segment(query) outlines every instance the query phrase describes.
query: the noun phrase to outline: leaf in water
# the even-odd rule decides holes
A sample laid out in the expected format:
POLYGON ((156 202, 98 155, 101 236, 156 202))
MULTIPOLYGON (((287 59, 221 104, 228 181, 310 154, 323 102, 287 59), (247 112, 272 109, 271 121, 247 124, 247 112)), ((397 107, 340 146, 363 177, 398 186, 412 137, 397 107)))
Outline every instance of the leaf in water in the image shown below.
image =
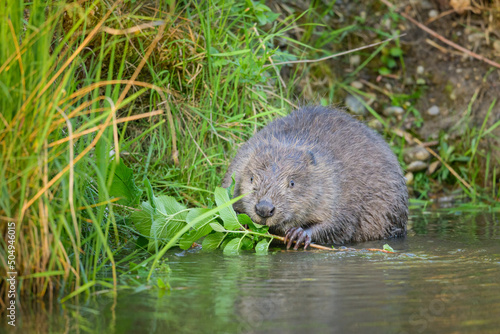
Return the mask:
POLYGON ((273 239, 269 240, 264 239, 257 243, 257 244, 255 248, 256 254, 259 255, 267 255, 269 246, 272 240, 273 239))
POLYGON ((225 234, 217 233, 213 233, 215 234, 210 234, 206 236, 204 240, 203 239, 202 248, 205 250, 213 250, 218 248, 218 247, 225 237, 225 234))
POLYGON ((225 228, 221 225, 218 223, 212 223, 208 224, 213 228, 214 231, 219 232, 226 232, 225 228))
POLYGON ((138 188, 133 179, 133 170, 127 167, 121 159, 119 163, 115 169, 113 179, 109 191, 109 195, 116 198, 121 198, 116 202, 119 204, 129 206, 133 206, 137 205, 142 194, 142 190, 138 188))
MULTIPOLYGON (((242 227, 238 221, 236 214, 232 206, 228 206, 228 207, 221 209, 219 213, 224 223, 224 227, 228 230, 238 230, 242 227)), ((217 187, 214 193, 217 206, 221 206, 230 200, 226 189, 219 187, 217 187)))
POLYGON ((224 248, 223 253, 226 255, 236 255, 238 254, 241 247, 241 238, 234 238, 228 242, 224 248))
POLYGON ((394 252, 394 249, 388 244, 384 244, 383 246, 383 250, 387 251, 394 252))
POLYGON ((166 286, 162 279, 160 278, 157 279, 157 284, 159 288, 163 289, 167 287, 166 286))

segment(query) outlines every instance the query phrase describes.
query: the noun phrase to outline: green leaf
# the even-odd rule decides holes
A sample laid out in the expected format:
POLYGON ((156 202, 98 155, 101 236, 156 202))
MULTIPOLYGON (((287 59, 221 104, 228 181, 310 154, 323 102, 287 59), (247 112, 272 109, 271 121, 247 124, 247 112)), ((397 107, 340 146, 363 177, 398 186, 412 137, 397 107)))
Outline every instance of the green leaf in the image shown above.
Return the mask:
POLYGON ((238 217, 240 224, 244 225, 248 225, 249 229, 255 232, 262 233, 267 233, 269 228, 269 226, 259 224, 252 221, 248 215, 244 214, 239 214, 238 217))
POLYGON ((154 196, 153 190, 150 182, 148 178, 146 177, 145 176, 143 181, 144 185, 144 189, 145 188, 149 203, 151 203, 154 209, 157 209, 153 200, 154 196))
POLYGON ((161 196, 157 197, 153 196, 152 201, 155 205, 156 209, 148 202, 141 203, 141 210, 134 212, 131 216, 137 231, 142 235, 150 238, 148 248, 149 251, 155 251, 159 245, 159 241, 166 242, 177 234, 186 224, 186 219, 188 212, 187 208, 183 205, 177 202, 173 197, 167 196, 161 196))
POLYGON ((238 214, 237 218, 241 225, 247 225, 250 227, 256 226, 261 227, 262 225, 257 224, 252 221, 250 217, 246 214, 238 214))
POLYGON ((189 249, 193 244, 193 243, 197 241, 204 236, 207 235, 213 231, 212 227, 208 224, 196 230, 192 230, 184 234, 181 238, 179 242, 179 245, 181 249, 189 249))
MULTIPOLYGON (((245 195, 241 195, 233 199, 219 207, 212 209, 201 216, 198 217, 189 224, 185 225, 180 232, 165 245, 161 249, 158 253, 144 260, 141 264, 145 264, 151 260, 154 260, 149 272, 147 279, 150 279, 157 265, 168 250, 169 249, 174 246, 177 241, 181 238, 183 233, 188 232, 192 225, 198 224, 196 222, 210 216, 214 215, 222 209, 226 207, 230 207, 236 202, 241 199, 245 195)), ((221 234, 223 240, 224 236, 225 238, 225 234, 221 234)))
POLYGON ((232 181, 228 188, 227 187, 228 198, 232 198, 234 194, 235 180, 235 174, 234 172, 231 176, 232 181))
POLYGON ((187 207, 179 203, 173 197, 164 195, 157 197, 153 197, 154 202, 156 205, 157 210, 159 210, 161 215, 162 214, 165 216, 176 216, 174 217, 170 217, 180 220, 185 220, 187 216, 188 212, 187 207))
POLYGON ((202 246, 203 250, 212 250, 217 249, 225 237, 227 235, 220 233, 214 233, 206 236, 202 243, 202 246))
POLYGON ((254 243, 250 237, 244 237, 242 238, 241 239, 241 246, 240 248, 244 250, 252 250, 254 247, 254 243))
POLYGON ((140 197, 142 194, 142 190, 138 188, 133 179, 133 174, 132 170, 126 166, 121 159, 115 169, 113 179, 109 191, 109 195, 116 198, 120 198, 116 203, 127 206, 136 206, 139 202, 140 197))
POLYGON ((403 52, 401 48, 398 47, 394 47, 390 49, 390 52, 391 56, 395 57, 399 57, 403 55, 403 52))
POLYGON ((378 74, 384 75, 388 75, 392 72, 387 68, 385 67, 380 67, 382 68, 379 68, 378 72, 380 73, 378 74))
POLYGON ((273 239, 269 240, 264 239, 257 243, 257 244, 255 248, 256 254, 259 255, 265 255, 268 253, 268 249, 272 240, 273 239))
POLYGON ((383 250, 387 251, 394 252, 394 249, 388 244, 384 244, 383 246, 383 250))
POLYGON ((219 232, 226 232, 225 228, 221 225, 218 223, 211 223, 209 224, 214 231, 219 232))
POLYGON ((395 68, 397 65, 396 61, 392 58, 391 58, 387 60, 386 65, 390 68, 395 68))
POLYGON ((256 12, 255 15, 258 21, 259 21, 259 25, 265 25, 267 22, 267 18, 265 14, 261 12, 256 12))
POLYGON ((136 248, 141 249, 146 249, 148 247, 149 241, 147 238, 143 236, 139 236, 136 241, 135 244, 136 244, 136 248))
MULTIPOLYGON (((220 210, 219 209, 219 213, 224 223, 224 227, 228 230, 238 230, 242 227, 238 220, 235 212, 231 205, 220 210)), ((217 187, 214 193, 217 206, 221 206, 226 203, 230 200, 226 189, 219 187, 217 187)))
POLYGON ((224 248, 223 253, 226 255, 236 255, 238 254, 240 249, 241 249, 241 238, 234 238, 228 242, 224 248))
MULTIPOLYGON (((193 229, 183 235, 180 241, 180 249, 189 249, 192 244, 204 236, 208 234, 213 230, 209 223, 211 221, 216 218, 214 216, 210 216, 196 222, 191 228, 193 229)), ((186 223, 191 224, 196 219, 210 210, 208 209, 197 208, 190 210, 186 218, 186 223)))
POLYGON ((143 202, 140 207, 140 211, 136 211, 132 213, 131 218, 137 231, 143 236, 150 237, 151 233, 150 233, 153 220, 160 218, 160 214, 156 212, 149 202, 143 202))
POLYGON ((166 287, 166 286, 162 279, 160 278, 157 279, 157 284, 160 289, 165 289, 166 287))

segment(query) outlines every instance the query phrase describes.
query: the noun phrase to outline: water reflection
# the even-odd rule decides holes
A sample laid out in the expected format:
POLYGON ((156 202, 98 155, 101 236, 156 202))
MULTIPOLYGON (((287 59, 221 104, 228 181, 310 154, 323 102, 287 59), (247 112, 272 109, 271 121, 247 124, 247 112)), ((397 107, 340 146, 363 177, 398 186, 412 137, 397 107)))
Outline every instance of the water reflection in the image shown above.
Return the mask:
MULTIPOLYGON (((115 306, 112 299, 102 296, 83 305, 58 307, 50 311, 24 313, 21 332, 38 332, 41 326, 55 332, 73 332, 78 329, 82 332, 153 333, 335 333, 340 332, 371 333, 396 333, 497 332, 500 324, 500 225, 495 214, 451 214, 436 213, 413 215, 410 232, 407 238, 388 242, 395 249, 411 256, 371 253, 326 253, 321 251, 297 252, 278 251, 268 256, 257 256, 249 252, 238 256, 224 256, 219 252, 206 253, 194 252, 172 253, 169 257, 172 271, 170 283, 174 289, 163 296, 157 289, 119 295, 115 306), (47 315, 40 319, 39 314, 47 315)), ((387 240, 358 244, 358 248, 381 247, 387 240)))

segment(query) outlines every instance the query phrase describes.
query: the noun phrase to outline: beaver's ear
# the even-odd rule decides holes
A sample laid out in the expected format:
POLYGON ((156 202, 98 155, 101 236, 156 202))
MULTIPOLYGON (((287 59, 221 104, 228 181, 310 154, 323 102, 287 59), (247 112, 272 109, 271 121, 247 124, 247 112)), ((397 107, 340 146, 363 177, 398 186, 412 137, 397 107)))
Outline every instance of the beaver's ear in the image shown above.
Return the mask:
POLYGON ((307 160, 310 164, 315 165, 316 165, 316 160, 314 155, 312 151, 308 150, 307 153, 307 160))

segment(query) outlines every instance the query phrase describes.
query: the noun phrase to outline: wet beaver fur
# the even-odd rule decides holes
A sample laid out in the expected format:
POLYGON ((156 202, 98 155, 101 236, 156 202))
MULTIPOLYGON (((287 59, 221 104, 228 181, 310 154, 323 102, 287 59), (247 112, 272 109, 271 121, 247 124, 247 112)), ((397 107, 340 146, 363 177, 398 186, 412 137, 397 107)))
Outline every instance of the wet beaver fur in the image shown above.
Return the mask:
POLYGON ((339 110, 322 107, 303 107, 280 119, 275 120, 257 133, 240 148, 228 169, 222 184, 226 188, 231 184, 233 172, 235 179, 235 197, 246 193, 250 193, 233 206, 237 212, 248 214, 254 222, 270 226, 270 232, 284 235, 288 249, 294 241, 296 250, 303 243, 305 249, 311 242, 333 244, 366 241, 405 235, 408 213, 408 193, 403 174, 396 157, 382 137, 362 123, 339 110))

